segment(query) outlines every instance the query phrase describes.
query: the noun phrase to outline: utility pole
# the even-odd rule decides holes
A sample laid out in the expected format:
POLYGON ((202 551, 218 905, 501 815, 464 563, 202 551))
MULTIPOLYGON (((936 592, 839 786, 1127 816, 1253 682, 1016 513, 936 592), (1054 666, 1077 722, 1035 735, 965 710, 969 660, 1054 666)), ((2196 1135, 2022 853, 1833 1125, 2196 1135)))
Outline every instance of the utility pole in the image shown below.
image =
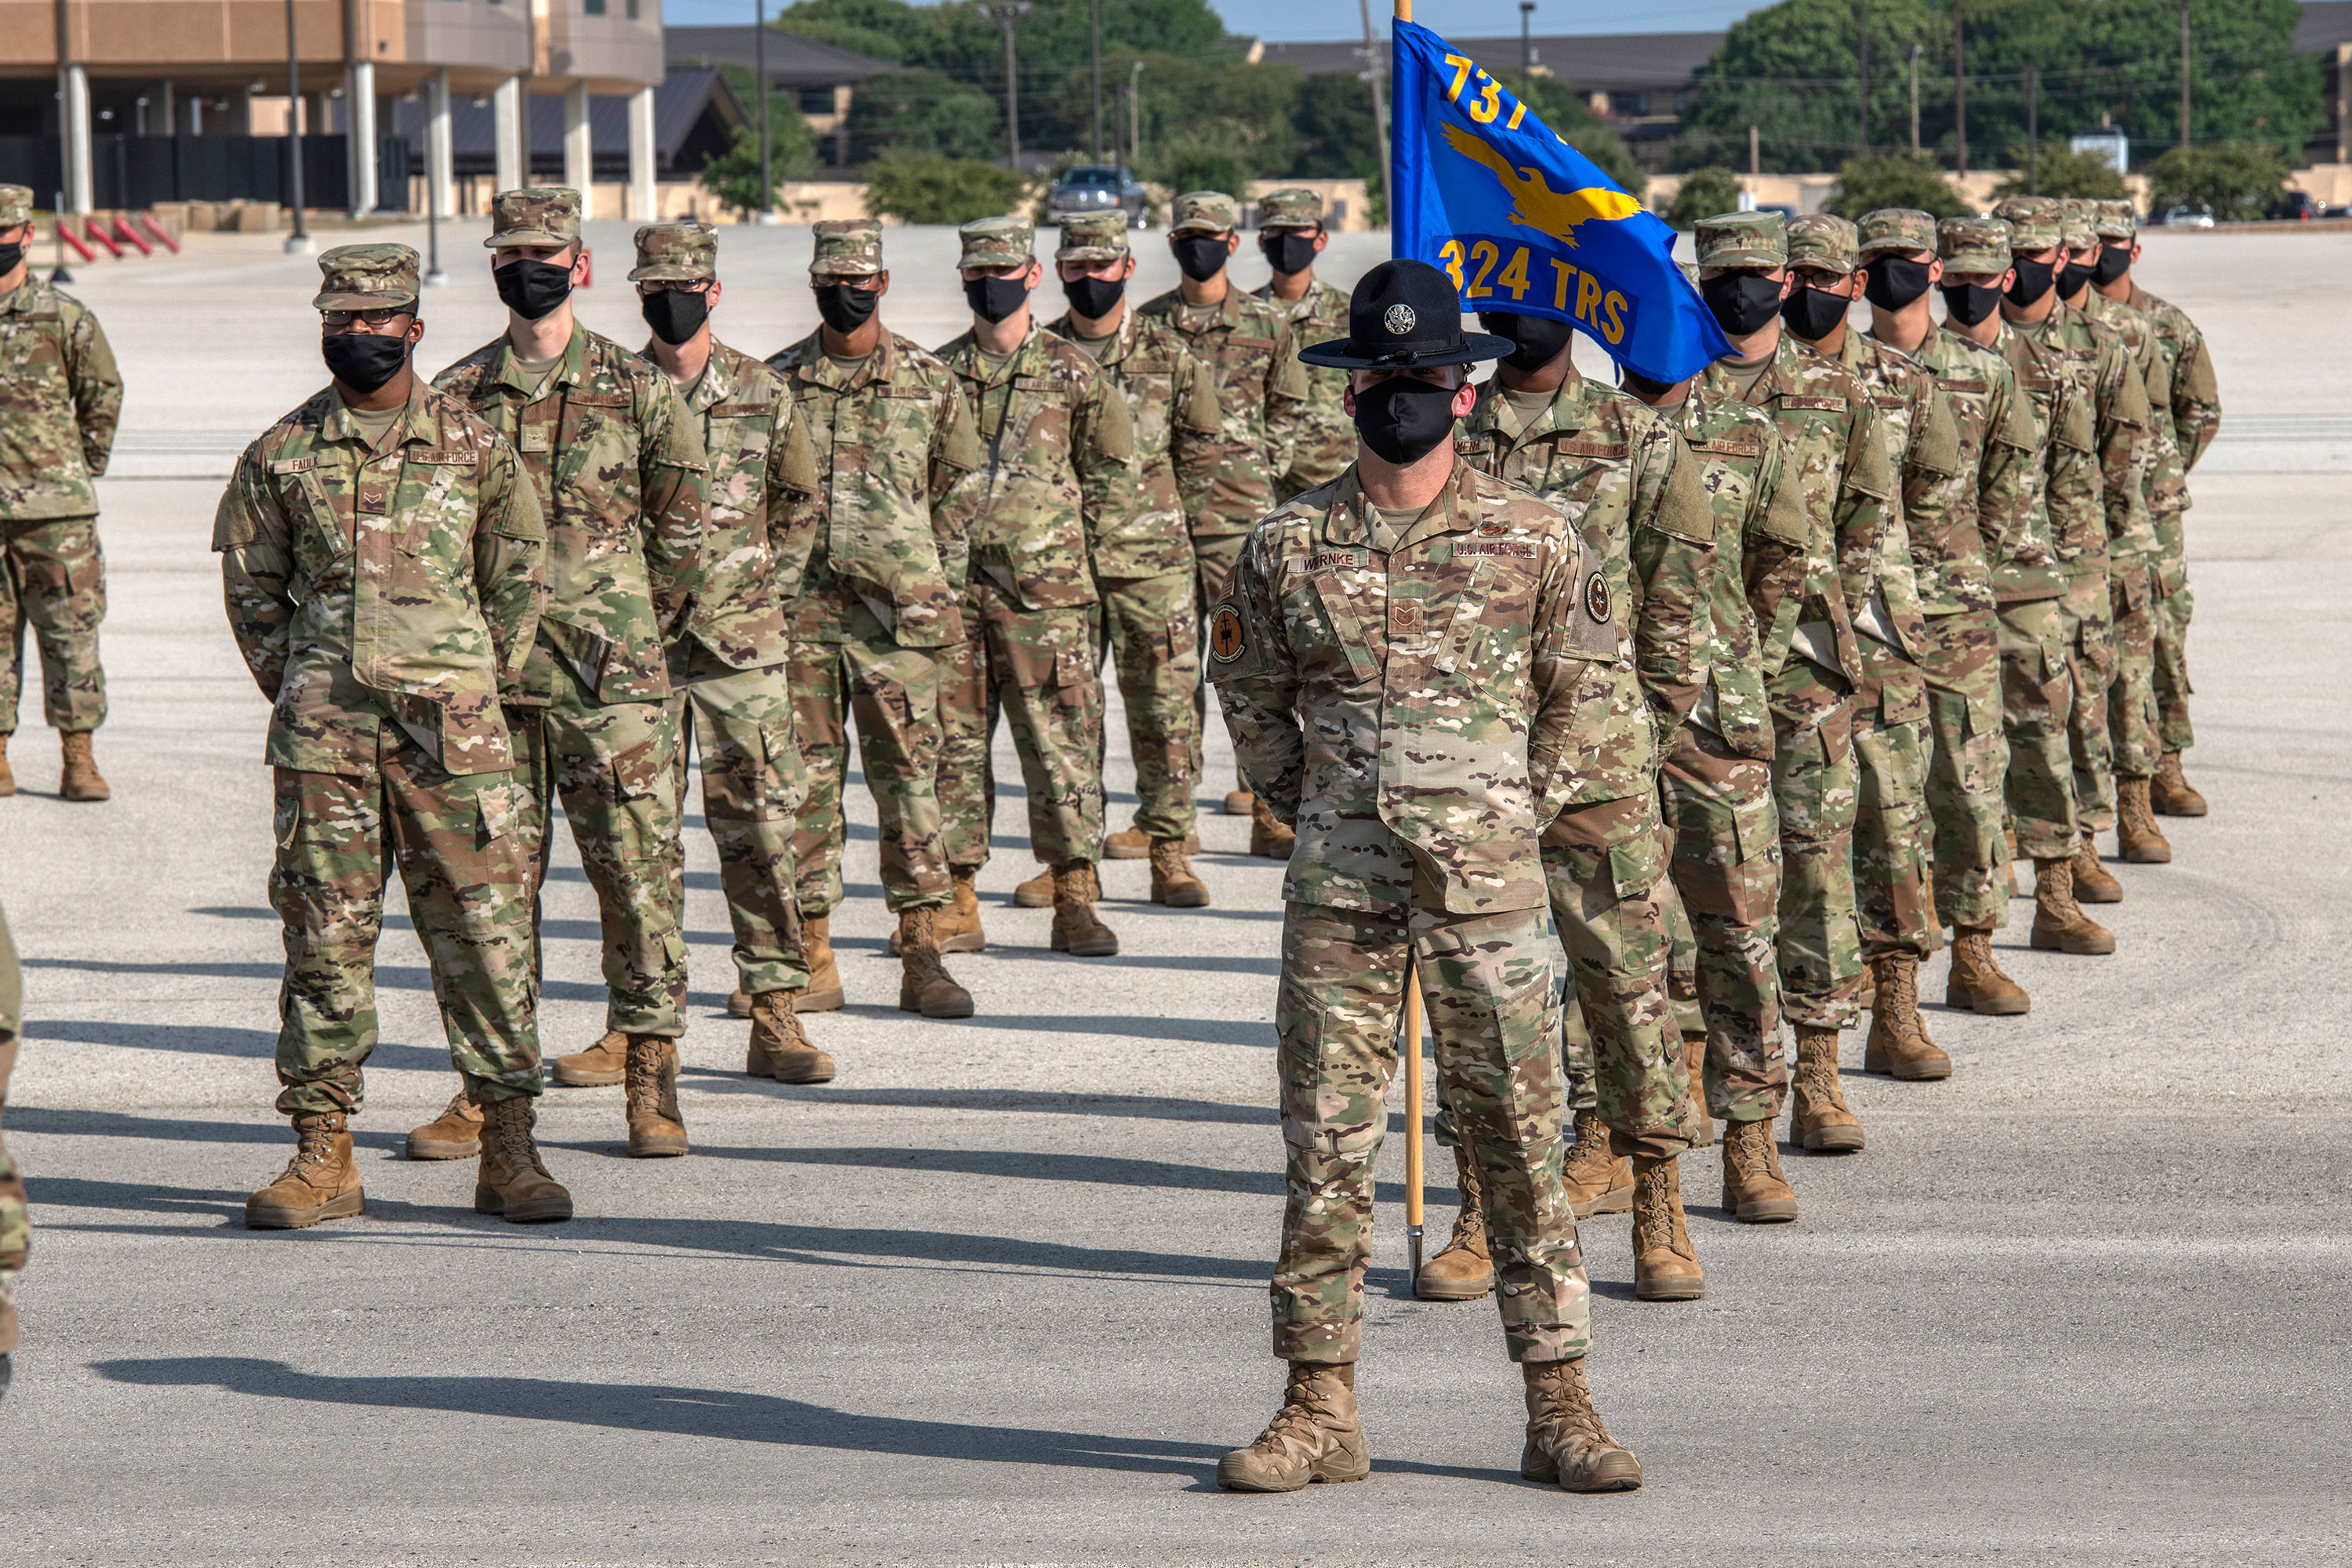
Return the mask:
POLYGON ((1867 157, 1870 144, 1869 82, 1868 0, 1858 0, 1857 62, 1858 66, 1860 152, 1867 157))
POLYGON ((1519 0, 1518 9, 1521 19, 1521 43, 1522 83, 1520 92, 1523 99, 1527 95, 1531 79, 1534 57, 1531 40, 1531 17, 1537 7, 1534 0, 1519 0))
POLYGON ((997 21, 1003 29, 1005 52, 1007 168, 1017 173, 1019 153, 1017 93, 1017 65, 1013 30, 1016 22, 1029 14, 1032 8, 1030 0, 998 0, 995 4, 978 5, 974 10, 982 19, 997 21))
POLYGON ((1132 62, 1128 94, 1129 121, 1128 156, 1131 166, 1140 165, 1139 79, 1144 68, 1144 62, 1139 58, 1132 62))
POLYGON ((1391 144, 1383 74, 1381 58, 1371 22, 1368 0, 1359 0, 1364 44, 1362 53, 1367 68, 1364 74, 1370 86, 1378 142, 1377 157, 1384 205, 1393 199, 1390 185, 1391 144))
POLYGON ((1914 43, 1909 49, 1910 77, 1910 140, 1912 153, 1916 155, 1921 152, 1918 89, 1918 62, 1922 50, 1920 45, 1914 43))
POLYGON ((2189 45, 2190 40, 2189 0, 2181 0, 2179 14, 2180 44, 2179 52, 2179 146, 2185 153, 2190 146, 2191 94, 2189 45))
POLYGON ((309 254, 313 247, 305 226, 303 176, 303 140, 301 120, 301 100, 294 0, 287 0, 286 10, 289 78, 289 139, 291 152, 290 189, 292 210, 292 228, 284 248, 290 254, 309 254))
POLYGON ((769 100, 772 92, 764 60, 764 0, 755 0, 755 24, 754 48, 759 107, 761 192, 756 221, 761 224, 774 223, 772 165, 772 144, 769 100))
POLYGON ((1760 176, 1760 148, 1759 128, 1752 123, 1748 129, 1748 172, 1751 177, 1760 176))
POLYGON ((1966 78, 1961 0, 1952 0, 1957 157, 1958 173, 1965 179, 1969 170, 1965 85, 1966 78))
POLYGON ((1091 160, 1099 164, 1102 161, 1103 141, 1103 95, 1101 68, 1100 0, 1090 0, 1092 114, 1091 160))
POLYGON ((2031 66, 2026 68, 2028 93, 2028 195, 2038 195, 2038 92, 2039 81, 2038 68, 2031 66))

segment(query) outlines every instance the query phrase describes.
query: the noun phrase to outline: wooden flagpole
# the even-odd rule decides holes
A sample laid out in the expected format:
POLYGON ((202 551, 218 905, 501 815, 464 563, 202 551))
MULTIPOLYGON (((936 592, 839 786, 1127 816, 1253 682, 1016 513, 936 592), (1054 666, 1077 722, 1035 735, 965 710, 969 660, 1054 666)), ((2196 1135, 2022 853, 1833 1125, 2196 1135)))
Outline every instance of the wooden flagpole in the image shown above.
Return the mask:
MULTIPOLYGON (((1404 1027, 1404 1065, 1407 1132, 1406 1177, 1406 1226, 1410 1281, 1416 1292, 1422 1263, 1424 1214, 1424 1089, 1422 1059, 1423 1004, 1409 932, 1406 947, 1407 973, 1403 994, 1404 1027)), ((1412 21, 1412 0, 1394 0, 1394 18, 1405 22, 1412 21)), ((1391 161, 1391 225, 1394 221, 1393 147, 1381 150, 1391 161)))

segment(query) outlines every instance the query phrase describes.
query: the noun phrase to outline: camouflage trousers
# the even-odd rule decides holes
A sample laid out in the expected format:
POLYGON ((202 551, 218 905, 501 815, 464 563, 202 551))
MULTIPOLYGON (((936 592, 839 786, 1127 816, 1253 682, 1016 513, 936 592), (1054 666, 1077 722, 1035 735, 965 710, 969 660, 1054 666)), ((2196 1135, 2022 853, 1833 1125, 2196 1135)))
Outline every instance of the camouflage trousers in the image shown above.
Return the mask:
POLYGON ((1921 666, 1927 684, 1926 801, 1932 840, 1931 878, 1937 926, 1985 928, 2006 925, 2008 906, 2004 785, 2011 753, 2002 721, 1999 617, 1989 608, 1927 618, 1928 640, 1921 666))
MULTIPOLYGON (((667 713, 677 732, 675 793, 681 805, 687 799, 689 749, 700 765, 703 816, 714 842, 734 942, 731 954, 742 991, 750 994, 805 987, 810 977, 802 951, 793 843, 807 778, 793 738, 791 694, 784 667, 735 670, 719 664, 698 647, 696 663, 679 684, 675 668, 667 713)), ((668 875, 674 922, 684 929, 685 858, 683 834, 669 841, 668 875)))
POLYGON ((2002 604, 1999 607, 2002 721, 2008 751, 2003 795, 2021 856, 2035 859, 2063 858, 2073 855, 2079 842, 2070 729, 2074 704, 2069 622, 2061 600, 2055 598, 2002 604))
POLYGON ((1857 798, 1852 855, 1864 960, 1900 952, 1927 957, 1937 946, 1928 880, 1932 842, 1927 805, 1926 687, 1917 667, 1907 657, 1868 636, 1860 636, 1865 677, 1857 695, 1850 733, 1855 763, 1857 798))
POLYGON ((2114 677, 2116 658, 2107 570, 2102 565, 2072 579, 2060 603, 2071 684, 2068 731, 2077 823, 2086 836, 2113 828, 2116 814, 2113 748, 2107 724, 2107 689, 2114 677))
MULTIPOLYGON (((0 1356, 12 1352, 16 1347, 16 1323, 9 1289, 13 1277, 26 1267, 31 1243, 31 1226, 26 1195, 21 1174, 5 1149, 5 1142, 0 1142, 0 1356)), ((5 1111, 7 1083, 18 1052, 19 1041, 14 1036, 0 1037, 0 1111, 5 1111)), ((5 942, 5 929, 0 929, 0 942, 5 942)), ((13 966, 13 951, 6 956, 13 966)))
POLYGON ((374 977, 387 875, 397 867, 456 1067, 476 1103, 541 1092, 529 841, 522 831, 521 789, 507 772, 449 775, 396 725, 385 726, 372 774, 344 775, 278 769, 275 773, 275 859, 268 896, 282 922, 285 960, 277 1057, 279 1113, 356 1112, 363 1101, 362 1066, 379 1038, 374 977))
MULTIPOLYGON (((1850 697, 1820 723, 1792 729, 1775 704, 1774 801, 1780 823, 1782 858, 1778 948, 1783 1012, 1792 1024, 1818 1029, 1844 1029, 1856 1022, 1863 969, 1852 851, 1858 808, 1857 763, 1851 737, 1853 700, 1850 697)), ((1829 675, 1794 656, 1770 684, 1775 695, 1787 695, 1801 685, 1816 688, 1798 711, 1814 711, 1836 691, 1829 675)))
POLYGON ((1193 831, 1201 712, 1200 625, 1193 573, 1182 572, 1149 578, 1099 580, 1095 627, 1097 665, 1108 652, 1115 669, 1137 775, 1138 805, 1133 826, 1151 837, 1181 839, 1193 831))
POLYGON ((2185 752, 2195 744, 2189 701, 2194 691, 2186 668, 2185 643, 2195 603, 2183 563, 2176 560, 2160 563, 2151 574, 2155 617, 2155 647, 2152 682, 2158 706, 2159 743, 2164 752, 2185 752))
POLYGON ((841 643, 793 642, 788 664, 795 737, 808 781, 792 849, 798 882, 798 910, 803 920, 828 917, 844 900, 842 866, 845 832, 843 795, 847 772, 849 720, 856 716, 860 767, 877 809, 880 881, 890 911, 945 904, 952 889, 942 844, 940 807, 936 789, 940 751, 940 693, 944 650, 900 647, 861 605, 855 614, 850 637, 841 643))
POLYGON ((551 858, 551 813, 560 800, 599 911, 608 1030, 675 1038, 685 1029, 686 948, 670 889, 670 867, 681 829, 676 760, 677 735, 663 700, 601 703, 559 659, 551 703, 507 709, 513 737, 517 783, 525 787, 522 837, 530 859, 534 921, 551 858))
POLYGON ((45 721, 54 729, 68 732, 94 731, 105 721, 107 707, 98 635, 106 606, 104 563, 94 517, 0 522, 0 632, 5 632, 6 660, 0 671, 0 736, 16 729, 25 662, 24 632, 30 626, 42 670, 45 721))
POLYGON ((2114 674, 2106 694, 2108 731, 2116 776, 2126 779, 2147 779, 2154 775, 2159 754, 2158 700, 2154 687, 2157 610, 2150 594, 2152 573, 2149 563, 2144 561, 2112 569, 2110 606, 2115 652, 2114 674))
POLYGON ((1769 763, 1737 755, 1715 733, 1685 721, 1671 737, 1660 768, 1660 794, 1670 842, 1669 868, 1675 899, 1670 912, 1669 931, 1677 949, 1688 945, 1691 983, 1706 1042, 1703 1083, 1710 1117, 1737 1121, 1769 1119, 1786 1095, 1787 1074, 1777 950, 1781 850, 1769 763))
POLYGON ((975 868, 988 860, 995 797, 991 747, 1000 710, 1010 721, 1026 789, 1031 847, 1039 859, 1053 867, 1097 861, 1102 848, 1104 801, 1101 777, 1103 697, 1089 606, 1027 610, 977 566, 962 606, 967 640, 943 652, 940 710, 943 736, 939 773, 945 852, 950 866, 975 868))
POLYGON ((1390 915, 1292 903, 1286 910, 1277 1011, 1277 1077, 1288 1193, 1271 1295, 1274 1352, 1284 1360, 1352 1363, 1360 1354, 1363 1284, 1372 1237, 1376 1159, 1389 1114, 1383 1100, 1400 1063, 1398 1036, 1407 961, 1418 969, 1430 1023, 1438 1089, 1480 1172, 1507 1352, 1514 1361, 1576 1359, 1590 1347, 1589 1284, 1562 1177, 1565 1111, 1558 1045, 1559 1012, 1541 910, 1469 916, 1421 912, 1390 915))
MULTIPOLYGON (((1229 594, 1247 534, 1193 539, 1199 590, 1198 616, 1203 623, 1210 608, 1229 594)), ((1208 698, 1205 685, 1195 693, 1196 729, 1193 750, 1193 774, 1196 779, 1206 779, 1203 758, 1208 698)), ((1236 762, 1234 775, 1236 788, 1247 792, 1255 788, 1236 762)))

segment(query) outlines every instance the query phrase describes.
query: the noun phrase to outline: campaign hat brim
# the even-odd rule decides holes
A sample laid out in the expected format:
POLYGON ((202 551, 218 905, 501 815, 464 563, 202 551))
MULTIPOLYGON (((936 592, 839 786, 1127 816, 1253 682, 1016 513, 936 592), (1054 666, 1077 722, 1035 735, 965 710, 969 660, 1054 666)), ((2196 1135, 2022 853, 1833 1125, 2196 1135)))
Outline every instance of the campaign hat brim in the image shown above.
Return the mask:
POLYGON ((1458 342, 1417 350, 1408 349, 1378 355, 1362 355, 1351 352, 1355 346, 1353 339, 1338 340, 1312 345, 1297 351, 1301 363, 1329 368, 1349 369, 1412 369, 1475 363, 1500 358, 1514 352, 1516 345, 1507 339, 1483 332, 1463 332, 1458 342))

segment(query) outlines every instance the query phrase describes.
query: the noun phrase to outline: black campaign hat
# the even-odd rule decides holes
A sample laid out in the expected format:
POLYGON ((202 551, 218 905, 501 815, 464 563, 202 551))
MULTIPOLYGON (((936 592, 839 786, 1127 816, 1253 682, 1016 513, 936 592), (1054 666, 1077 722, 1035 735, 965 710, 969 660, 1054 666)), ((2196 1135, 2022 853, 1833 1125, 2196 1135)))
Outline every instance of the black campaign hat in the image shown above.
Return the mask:
POLYGON ((1412 259, 1395 259, 1378 266, 1361 278, 1351 295, 1349 339, 1312 345, 1298 352, 1301 362, 1340 369, 1413 369, 1493 360, 1514 351, 1510 340, 1481 332, 1464 332, 1459 295, 1448 276, 1430 264, 1412 259))

